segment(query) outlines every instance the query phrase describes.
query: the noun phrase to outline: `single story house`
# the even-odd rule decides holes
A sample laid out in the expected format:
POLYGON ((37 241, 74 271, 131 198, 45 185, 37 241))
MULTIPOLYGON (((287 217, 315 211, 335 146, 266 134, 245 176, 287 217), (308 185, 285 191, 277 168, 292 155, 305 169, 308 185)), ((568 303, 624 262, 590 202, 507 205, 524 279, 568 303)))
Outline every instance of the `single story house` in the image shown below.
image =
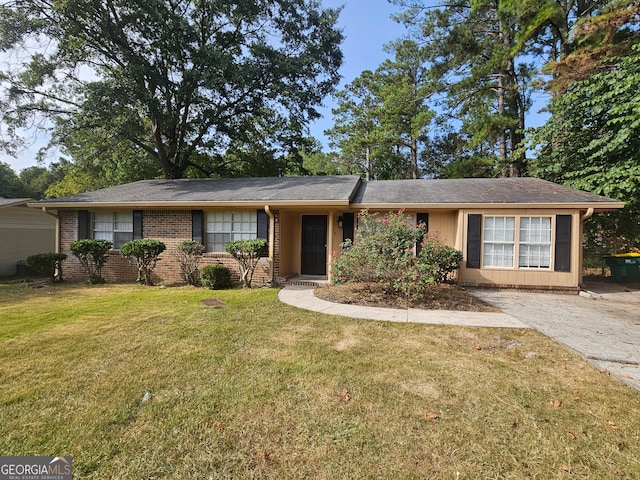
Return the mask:
POLYGON ((41 211, 28 208, 27 204, 34 200, 27 198, 18 198, 8 199, 0 197, 0 246, 0 277, 16 275, 18 261, 24 261, 28 256, 40 253, 54 252, 55 248, 56 218, 41 211))
POLYGON ((127 281, 136 279, 135 267, 117 253, 119 246, 133 238, 151 238, 165 242, 167 248, 155 270, 158 280, 168 283, 181 282, 179 267, 172 252, 180 241, 193 239, 207 246, 203 264, 222 263, 235 270, 235 262, 224 250, 225 242, 236 239, 266 238, 269 246, 268 255, 256 271, 254 283, 283 282, 299 276, 330 277, 331 264, 343 241, 353 237, 358 211, 403 211, 417 222, 425 222, 431 232, 438 231, 444 242, 462 251, 464 260, 458 273, 458 280, 462 285, 578 290, 581 280, 583 221, 594 213, 622 208, 624 203, 534 178, 363 181, 357 176, 335 176, 221 179, 145 180, 119 186, 30 204, 57 217, 59 250, 69 255, 64 268, 66 278, 80 279, 84 276, 69 249, 71 241, 84 238, 100 238, 114 241, 114 253, 103 270, 106 280, 127 281))

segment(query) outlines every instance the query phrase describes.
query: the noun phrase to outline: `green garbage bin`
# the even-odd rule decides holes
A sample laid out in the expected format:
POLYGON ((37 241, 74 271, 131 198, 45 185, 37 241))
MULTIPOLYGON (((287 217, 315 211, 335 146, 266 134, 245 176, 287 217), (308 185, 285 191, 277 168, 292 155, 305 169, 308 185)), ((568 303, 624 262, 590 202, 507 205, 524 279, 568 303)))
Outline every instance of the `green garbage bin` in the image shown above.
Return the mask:
POLYGON ((613 281, 619 283, 638 283, 640 280, 640 272, 639 270, 640 256, 636 254, 618 254, 616 255, 608 256, 604 257, 606 265, 610 267, 613 281))

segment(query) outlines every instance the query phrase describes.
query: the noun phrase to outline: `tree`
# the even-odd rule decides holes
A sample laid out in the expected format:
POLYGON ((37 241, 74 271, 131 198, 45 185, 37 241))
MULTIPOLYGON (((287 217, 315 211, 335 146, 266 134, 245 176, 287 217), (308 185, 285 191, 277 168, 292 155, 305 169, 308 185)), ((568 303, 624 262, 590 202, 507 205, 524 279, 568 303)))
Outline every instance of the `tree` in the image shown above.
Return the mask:
POLYGON ((518 33, 522 19, 530 16, 535 5, 531 2, 513 2, 501 0, 454 0, 444 5, 429 8, 424 1, 408 2, 396 0, 405 10, 397 18, 411 29, 413 39, 424 45, 431 76, 441 94, 441 104, 450 118, 454 118, 460 125, 460 129, 469 139, 470 150, 482 142, 491 141, 494 145, 496 162, 503 175, 517 176, 526 173, 526 161, 522 148, 525 115, 531 105, 529 84, 532 77, 532 67, 524 57, 528 44, 518 42, 518 33))
POLYGON ((338 147, 344 162, 359 169, 365 179, 419 178, 422 174, 419 163, 422 146, 427 137, 427 129, 433 117, 433 113, 425 103, 431 93, 424 61, 426 51, 416 43, 410 40, 392 42, 388 47, 388 51, 394 53, 394 58, 386 61, 374 72, 366 71, 335 95, 338 105, 333 111, 335 126, 327 131, 332 141, 332 146, 338 147))
POLYGON ((419 162, 421 146, 427 139, 427 130, 434 116, 433 112, 425 102, 433 93, 431 82, 428 77, 428 70, 425 66, 425 60, 427 56, 427 49, 414 41, 405 39, 393 42, 388 46, 388 50, 394 53, 394 59, 385 61, 378 70, 383 77, 380 93, 382 100, 382 129, 386 141, 401 151, 408 153, 402 156, 408 159, 407 170, 403 178, 420 178, 422 174, 419 162))
POLYGON ((325 132, 331 140, 331 146, 338 148, 343 162, 356 168, 364 177, 367 181, 376 176, 374 170, 378 151, 383 142, 380 129, 381 101, 379 96, 380 78, 373 71, 365 70, 355 79, 342 90, 338 92, 334 96, 338 106, 331 111, 334 117, 334 126, 325 132))
POLYGON ((19 178, 13 170, 10 165, 0 161, 0 197, 11 198, 19 198, 27 196, 23 186, 19 178))
POLYGON ((566 93, 554 99, 550 107, 553 115, 544 126, 536 130, 531 140, 531 144, 538 147, 533 173, 537 176, 580 189, 607 196, 626 202, 626 208, 620 212, 600 216, 590 222, 591 232, 600 236, 619 239, 619 248, 624 244, 640 245, 640 233, 637 226, 640 221, 640 201, 638 194, 640 187, 640 109, 640 42, 633 47, 632 55, 609 59, 605 68, 587 79, 571 83, 566 93))
MULTIPOLYGON (((5 137, 15 138, 15 129, 29 124, 39 114, 55 126, 54 141, 70 149, 113 144, 129 148, 137 162, 151 159, 165 178, 181 178, 191 168, 205 175, 214 174, 232 144, 245 145, 246 135, 257 137, 260 145, 272 146, 283 138, 280 131, 260 140, 260 125, 287 126, 286 138, 298 139, 309 121, 319 116, 315 108, 337 83, 342 57, 339 46, 343 36, 335 25, 340 10, 322 9, 316 0, 288 0, 220 2, 212 0, 153 0, 142 2, 119 0, 22 1, 2 0, 0 4, 0 52, 24 45, 41 46, 23 54, 25 61, 2 73, 0 80, 4 91, 1 99, 5 137)), ((100 149, 104 156, 109 157, 108 150, 100 149)))

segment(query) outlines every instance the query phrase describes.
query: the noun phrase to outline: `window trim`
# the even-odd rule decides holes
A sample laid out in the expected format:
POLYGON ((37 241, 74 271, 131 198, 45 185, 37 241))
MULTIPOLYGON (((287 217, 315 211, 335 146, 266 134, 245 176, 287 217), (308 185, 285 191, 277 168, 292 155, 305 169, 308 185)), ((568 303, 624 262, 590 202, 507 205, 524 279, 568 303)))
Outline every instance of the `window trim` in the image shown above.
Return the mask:
POLYGON ((251 239, 255 239, 259 238, 258 231, 260 227, 260 221, 258 211, 254 210, 212 210, 204 211, 202 239, 207 253, 210 254, 217 254, 226 253, 226 250, 209 250, 209 245, 216 242, 209 242, 209 235, 216 234, 229 234, 230 242, 234 233, 233 226, 234 223, 233 214, 253 214, 253 218, 251 224, 255 226, 254 231, 250 233, 249 231, 240 231, 235 233, 245 235, 249 233, 253 236, 251 239), (230 224, 232 228, 228 231, 209 231, 208 227, 211 222, 209 222, 209 216, 213 214, 224 214, 229 212, 231 215, 230 224))
POLYGON ((99 232, 109 232, 111 236, 112 247, 111 250, 116 251, 120 250, 122 245, 116 245, 115 238, 115 233, 126 233, 130 234, 130 238, 121 244, 123 244, 134 239, 135 224, 134 217, 134 210, 95 210, 97 211, 90 211, 88 232, 91 239, 96 239, 96 229, 95 227, 97 214, 111 214, 112 218, 112 223, 111 221, 112 228, 110 231, 104 230, 99 230, 99 232), (130 215, 131 223, 131 230, 116 230, 116 225, 117 223, 116 218, 117 214, 126 214, 130 215))
MULTIPOLYGON (((517 270, 550 272, 554 272, 556 229, 556 215, 551 213, 539 214, 517 214, 502 213, 489 215, 482 213, 481 232, 481 239, 480 268, 488 270, 500 270, 513 271, 517 270), (523 244, 521 240, 521 220, 524 218, 550 218, 550 224, 549 257, 549 265, 546 267, 534 267, 520 266, 520 249, 523 244), (495 218, 497 217, 506 218, 514 218, 514 233, 513 242, 509 242, 513 247, 513 251, 512 266, 489 266, 485 265, 485 247, 486 243, 485 236, 485 218, 495 218)), ((530 244, 530 242, 525 242, 524 244, 530 244)))

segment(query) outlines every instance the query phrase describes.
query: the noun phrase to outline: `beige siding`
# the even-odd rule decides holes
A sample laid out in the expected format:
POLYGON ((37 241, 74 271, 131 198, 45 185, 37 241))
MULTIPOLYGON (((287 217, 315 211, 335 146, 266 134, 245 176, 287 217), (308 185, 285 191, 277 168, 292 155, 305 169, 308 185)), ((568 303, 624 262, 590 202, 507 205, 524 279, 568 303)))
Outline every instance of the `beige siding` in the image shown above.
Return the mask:
POLYGON ((551 269, 499 268, 485 268, 475 269, 466 267, 465 261, 462 262, 458 277, 460 284, 482 286, 515 287, 577 289, 581 281, 581 253, 582 249, 580 212, 575 210, 567 211, 531 209, 511 210, 490 210, 492 211, 468 210, 460 213, 461 222, 459 224, 463 230, 463 235, 459 237, 464 241, 458 246, 463 252, 466 261, 467 216, 474 213, 487 215, 524 216, 539 216, 572 215, 571 267, 569 272, 555 272, 553 263, 555 235, 555 222, 553 222, 551 261, 551 269))
POLYGON ((16 274, 16 266, 18 261, 23 261, 30 255, 55 251, 55 218, 38 210, 29 208, 25 206, 13 206, 0 209, 0 276, 11 276, 16 274))

